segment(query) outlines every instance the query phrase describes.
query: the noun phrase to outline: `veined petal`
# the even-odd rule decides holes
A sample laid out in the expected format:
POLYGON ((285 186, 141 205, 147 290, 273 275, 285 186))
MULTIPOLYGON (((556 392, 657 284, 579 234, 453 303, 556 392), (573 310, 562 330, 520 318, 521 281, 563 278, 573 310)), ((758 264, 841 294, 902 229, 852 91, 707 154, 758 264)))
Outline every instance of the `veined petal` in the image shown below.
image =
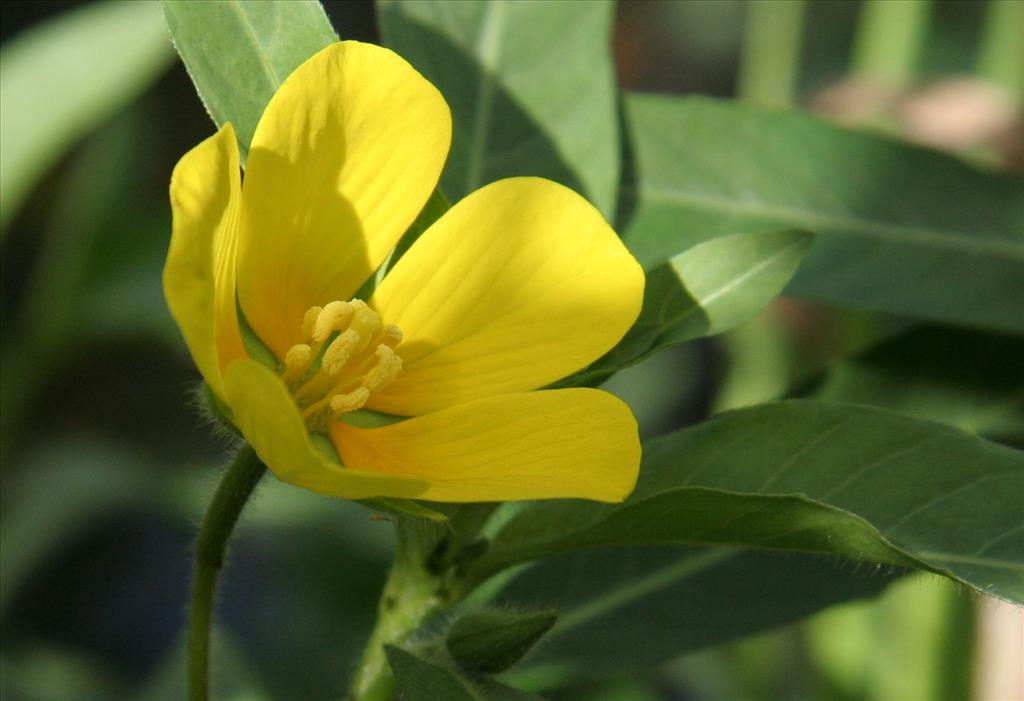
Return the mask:
POLYGON ((205 381, 218 396, 224 397, 221 372, 231 360, 245 356, 238 325, 235 300, 235 262, 240 194, 239 154, 233 126, 229 123, 183 156, 172 173, 170 191, 173 219, 171 242, 163 273, 164 294, 169 308, 205 381))
POLYGON ((313 447, 297 409, 283 382, 265 366, 253 360, 243 359, 234 362, 228 367, 224 377, 227 400, 239 429, 260 458, 280 480, 327 495, 353 499, 376 497, 417 497, 427 487, 424 482, 413 477, 349 469, 333 464, 313 447))
POLYGON ((371 397, 370 408, 399 415, 417 415, 485 396, 534 389, 561 378, 589 364, 615 345, 635 321, 641 306, 644 282, 642 269, 597 210, 576 193, 556 183, 538 178, 513 178, 492 183, 463 199, 438 220, 397 263, 370 301, 388 321, 401 327, 406 337, 399 350, 405 369, 387 388, 371 397))
POLYGON ((311 306, 350 298, 382 261, 420 211, 438 181, 451 140, 451 114, 440 92, 405 61, 388 49, 352 41, 330 45, 301 65, 282 85, 268 105, 256 129, 249 155, 243 196, 243 218, 239 262, 239 299, 248 321, 264 343, 282 360, 289 346, 300 341, 302 315, 311 306))
POLYGON ((641 453, 636 422, 628 407, 613 395, 594 389, 560 389, 489 397, 379 428, 364 429, 337 422, 329 431, 344 464, 359 468, 426 480, 430 486, 417 498, 448 502, 496 501, 574 497, 613 502, 623 501, 633 489, 637 478, 641 453))

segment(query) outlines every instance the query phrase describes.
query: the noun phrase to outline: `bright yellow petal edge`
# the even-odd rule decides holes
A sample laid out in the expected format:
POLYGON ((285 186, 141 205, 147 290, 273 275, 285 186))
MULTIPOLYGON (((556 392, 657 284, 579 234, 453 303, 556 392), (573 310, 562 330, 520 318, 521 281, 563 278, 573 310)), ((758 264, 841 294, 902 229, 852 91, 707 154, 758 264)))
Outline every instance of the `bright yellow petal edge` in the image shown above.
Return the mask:
POLYGON ((580 388, 510 394, 485 398, 379 428, 363 429, 340 423, 331 428, 331 436, 345 464, 363 470, 421 479, 429 484, 419 498, 444 502, 500 501, 557 498, 580 498, 617 503, 629 496, 637 481, 641 452, 636 421, 627 405, 611 394, 599 390, 580 388))
POLYGON ((182 157, 172 173, 170 192, 173 220, 171 241, 163 273, 163 285, 166 302, 205 381, 218 396, 224 398, 221 370, 232 359, 244 356, 234 301, 234 271, 241 183, 237 142, 233 127, 229 122, 215 134, 202 142, 182 157))
POLYGON ((282 362, 290 345, 298 343, 303 314, 310 306, 348 300, 380 264, 422 209, 438 182, 451 143, 451 113, 438 90, 401 57, 386 48, 347 40, 328 46, 299 66, 284 82, 269 103, 256 128, 247 163, 239 247, 239 302, 252 328, 282 362))
POLYGON ((402 373, 368 402, 370 408, 398 415, 417 415, 491 395, 525 391, 542 387, 588 365, 613 347, 634 323, 641 309, 645 279, 643 270, 599 212, 578 193, 552 181, 530 176, 496 181, 463 198, 426 231, 386 277, 370 301, 387 321, 398 325, 406 336, 398 351, 405 365, 402 373))
POLYGON ((230 363, 224 378, 227 401, 233 411, 236 425, 260 458, 280 480, 326 495, 354 499, 389 496, 409 498, 422 496, 428 487, 426 482, 413 476, 397 475, 342 467, 331 462, 314 448, 293 399, 277 375, 256 361, 245 359, 230 363))

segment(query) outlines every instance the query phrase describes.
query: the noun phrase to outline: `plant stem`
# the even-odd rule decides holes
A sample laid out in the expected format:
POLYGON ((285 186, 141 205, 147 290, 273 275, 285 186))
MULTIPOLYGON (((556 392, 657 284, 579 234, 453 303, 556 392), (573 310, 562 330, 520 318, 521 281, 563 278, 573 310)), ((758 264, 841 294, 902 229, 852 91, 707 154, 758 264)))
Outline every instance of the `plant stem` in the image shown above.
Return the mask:
POLYGON ((862 6, 856 34, 851 67, 853 73, 885 87, 896 90, 902 89, 913 79, 927 32, 931 4, 930 0, 904 0, 900 2, 889 0, 868 0, 862 6))
POLYGON ((990 0, 987 10, 977 63, 977 71, 981 76, 1006 88, 1018 99, 1024 98, 1024 41, 1020 38, 1024 32, 1024 5, 1018 0, 990 0))
POLYGON ((224 560, 227 542, 242 510, 265 471, 265 467, 250 446, 244 444, 224 474, 205 515, 196 541, 193 581, 188 613, 187 644, 187 665, 188 699, 192 701, 206 701, 209 697, 209 662, 210 634, 217 577, 224 560))
POLYGON ((737 88, 737 93, 743 100, 767 106, 785 106, 794 104, 798 94, 798 84, 803 30, 806 8, 805 0, 777 0, 773 2, 751 2, 748 6, 737 88))
POLYGON ((400 644, 431 615, 455 602, 446 591, 440 578, 426 568, 427 559, 445 532, 443 527, 415 517, 397 516, 396 556, 380 599, 377 621, 366 647, 349 694, 352 701, 390 701, 396 693, 396 684, 387 662, 384 645, 400 644))

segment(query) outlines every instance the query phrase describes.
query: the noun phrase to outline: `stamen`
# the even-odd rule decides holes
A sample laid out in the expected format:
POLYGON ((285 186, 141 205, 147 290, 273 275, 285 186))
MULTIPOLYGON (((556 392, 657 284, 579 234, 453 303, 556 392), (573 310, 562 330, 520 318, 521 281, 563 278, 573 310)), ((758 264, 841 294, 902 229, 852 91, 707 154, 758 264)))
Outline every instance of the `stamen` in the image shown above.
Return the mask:
POLYGON ((338 418, 342 414, 360 409, 365 405, 370 395, 370 391, 363 386, 349 393, 336 395, 331 398, 330 402, 330 406, 333 418, 338 418))
POLYGON ((329 375, 334 376, 341 372, 353 353, 360 340, 360 334, 351 328, 342 333, 329 345, 322 358, 321 366, 329 375))
POLYGON ((383 329, 381 342, 395 349, 401 342, 403 338, 403 333, 397 325, 393 324, 386 324, 383 329))
POLYGON ((290 347, 284 357, 281 377, 287 384, 304 420, 312 431, 324 431, 329 423, 346 413, 360 409, 367 403, 371 394, 389 384, 402 369, 402 359, 394 352, 403 339, 402 331, 394 324, 384 324, 380 314, 361 300, 355 299, 348 302, 333 301, 323 306, 313 306, 305 312, 302 321, 302 333, 308 340, 290 347))
POLYGON ((351 305, 344 302, 334 301, 325 306, 318 315, 313 326, 312 337, 315 342, 322 343, 333 331, 340 330, 346 326, 352 318, 353 311, 351 305))
POLYGON ((308 368, 309 363, 312 359, 313 355, 311 347, 305 344, 296 344, 287 351, 284 363, 285 367, 284 376, 285 380, 293 380, 302 376, 308 368))
POLYGON ((313 306, 305 312, 302 324, 302 333, 304 337, 311 338, 313 334, 313 330, 317 319, 323 310, 323 308, 318 306, 313 306))
POLYGON ((379 390, 394 379, 402 368, 402 362, 391 347, 381 344, 376 348, 376 355, 379 359, 378 363, 367 373, 362 382, 362 386, 371 392, 379 390))
POLYGON ((372 338, 381 330, 382 322, 380 315, 363 303, 355 309, 350 325, 350 329, 357 331, 364 342, 359 349, 361 351, 366 348, 372 338))

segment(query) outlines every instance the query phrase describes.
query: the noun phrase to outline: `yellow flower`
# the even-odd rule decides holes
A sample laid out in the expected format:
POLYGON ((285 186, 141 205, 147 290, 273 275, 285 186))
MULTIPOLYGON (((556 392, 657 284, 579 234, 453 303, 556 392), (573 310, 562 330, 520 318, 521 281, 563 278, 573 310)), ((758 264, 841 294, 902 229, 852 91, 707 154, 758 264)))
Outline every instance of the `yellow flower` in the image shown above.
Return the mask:
POLYGON ((274 94, 255 131, 242 186, 235 133, 230 124, 183 156, 171 179, 173 232, 164 275, 165 298, 205 382, 226 405, 241 433, 279 479, 321 493, 355 499, 383 496, 457 502, 573 497, 620 502, 636 484, 640 453, 635 421, 627 406, 611 395, 595 389, 537 390, 589 364, 615 345, 637 318, 642 300, 643 272, 599 213, 580 196, 557 183, 537 178, 512 178, 489 184, 455 204, 403 256, 365 302, 351 298, 382 263, 421 210, 437 184, 451 141, 451 114, 441 94, 403 59, 386 49, 353 41, 330 45, 299 67, 274 94), (358 427, 351 412, 364 408, 409 418, 375 428, 358 427), (242 339, 249 327, 274 358, 254 360, 242 339))

